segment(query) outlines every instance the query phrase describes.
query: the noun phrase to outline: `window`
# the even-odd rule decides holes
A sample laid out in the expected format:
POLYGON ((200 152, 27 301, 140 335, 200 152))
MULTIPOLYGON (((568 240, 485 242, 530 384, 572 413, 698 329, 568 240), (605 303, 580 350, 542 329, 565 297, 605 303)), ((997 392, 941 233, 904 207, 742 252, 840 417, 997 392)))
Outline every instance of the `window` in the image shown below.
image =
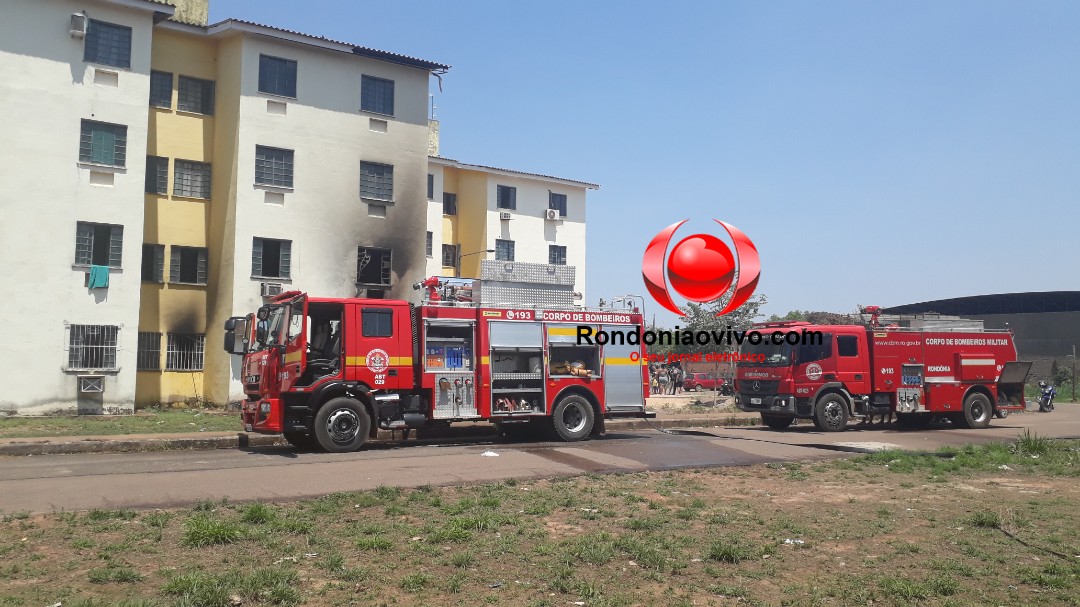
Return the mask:
POLYGON ((182 111, 210 115, 214 114, 215 86, 214 81, 199 79, 186 76, 179 76, 177 110, 182 111))
POLYGON ((367 162, 361 162, 360 189, 361 198, 388 201, 393 201, 393 166, 383 164, 367 162))
POLYGON ((252 276, 256 277, 279 278, 289 278, 291 261, 291 241, 255 237, 253 241, 252 264, 252 276))
POLYGON ((70 325, 69 329, 68 350, 68 369, 103 370, 113 370, 117 369, 116 359, 119 327, 110 325, 70 325))
POLYGON ((209 199, 211 194, 211 165, 207 163, 196 162, 177 159, 174 164, 174 174, 173 195, 204 199, 209 199))
POLYGON ((115 268, 121 267, 122 257, 122 249, 123 227, 117 225, 77 222, 75 265, 87 265, 107 266, 115 268))
POLYGON ((171 108, 172 92, 173 74, 169 72, 151 71, 150 86, 150 97, 149 102, 150 106, 167 109, 171 108))
POLYGON ((798 346, 797 357, 796 364, 804 364, 819 360, 830 358, 832 355, 832 333, 824 333, 820 344, 813 343, 809 341, 798 346))
POLYGON ((434 174, 427 174, 427 200, 434 200, 434 174))
POLYGON ((456 193, 445 192, 443 195, 443 215, 457 215, 457 204, 456 193))
POLYGON ((199 371, 203 370, 205 335, 201 334, 189 334, 169 333, 167 342, 166 359, 166 370, 175 371, 199 371))
POLYGON ((123 68, 130 68, 131 44, 132 28, 90 19, 84 43, 84 61, 123 68))
POLYGON ((514 248, 515 244, 513 240, 496 239, 496 259, 502 261, 514 261, 514 248))
POLYGON ((549 192, 549 209, 557 209, 561 217, 567 217, 567 196, 564 194, 560 194, 552 192, 549 192))
POLYGON ((566 265, 566 246, 553 245, 549 245, 549 259, 548 263, 554 265, 566 265))
POLYGON ((145 192, 151 194, 167 195, 168 181, 168 158, 148 155, 146 161, 145 192))
POLYGON ((207 248, 189 247, 172 245, 171 249, 170 270, 170 283, 177 283, 198 284, 203 285, 207 284, 207 248))
POLYGON ((138 332, 137 364, 136 369, 139 371, 156 371, 161 369, 160 362, 161 334, 157 332, 138 332))
POLYGON ((163 283, 164 250, 164 245, 158 244, 150 244, 144 243, 142 246, 142 256, 141 281, 148 282, 163 283))
POLYGON ((370 76, 363 75, 361 85, 361 110, 386 115, 394 115, 394 81, 370 76))
POLYGON ((497 185, 497 208, 504 209, 516 210, 516 187, 497 185))
POLYGON ((842 357, 853 357, 858 356, 858 340, 856 335, 842 335, 837 337, 837 341, 838 355, 842 357))
POLYGON ((391 337, 393 333, 392 328, 393 310, 388 308, 364 308, 362 311, 362 337, 391 337))
POLYGON ((385 286, 391 286, 391 250, 360 246, 358 248, 357 277, 356 282, 359 284, 385 286))
POLYGON ((297 79, 297 61, 265 55, 260 55, 259 74, 259 84, 258 88, 259 92, 294 98, 296 97, 297 79))
POLYGON ((456 267, 457 255, 457 246, 450 244, 442 244, 442 267, 456 267))
POLYGON ((86 120, 82 120, 79 157, 80 162, 86 162, 121 167, 125 166, 126 142, 126 126, 86 120))
POLYGON ((293 187, 294 151, 262 146, 256 146, 256 164, 255 183, 259 184, 290 188, 293 187))
POLYGON ((433 233, 429 231, 426 234, 426 258, 433 258, 433 233))

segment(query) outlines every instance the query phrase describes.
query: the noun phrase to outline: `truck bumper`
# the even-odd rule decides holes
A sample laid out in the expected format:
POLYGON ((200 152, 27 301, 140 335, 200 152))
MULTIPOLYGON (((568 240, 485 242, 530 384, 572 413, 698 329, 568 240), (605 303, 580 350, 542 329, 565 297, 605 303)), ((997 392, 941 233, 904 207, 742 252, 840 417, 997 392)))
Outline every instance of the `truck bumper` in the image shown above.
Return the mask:
POLYGON ((782 394, 763 396, 753 396, 742 394, 736 394, 736 405, 739 410, 749 412, 758 412, 770 414, 787 415, 796 416, 795 396, 788 394, 782 394))
POLYGON ((242 409, 242 421, 245 431, 250 432, 273 434, 282 432, 282 425, 281 404, 279 399, 263 399, 259 401, 244 401, 242 409))

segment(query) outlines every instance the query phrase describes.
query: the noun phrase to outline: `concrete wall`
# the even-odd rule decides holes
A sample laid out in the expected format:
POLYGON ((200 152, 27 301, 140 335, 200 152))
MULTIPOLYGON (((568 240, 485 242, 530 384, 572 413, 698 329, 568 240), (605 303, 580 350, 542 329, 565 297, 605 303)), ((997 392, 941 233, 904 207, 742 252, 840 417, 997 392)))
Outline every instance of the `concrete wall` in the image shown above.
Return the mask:
POLYGON ((0 253, 5 261, 5 286, 25 296, 13 306, 20 314, 0 344, 0 364, 13 378, 0 397, 0 410, 31 414, 80 409, 89 412, 129 410, 135 399, 135 360, 139 315, 143 201, 151 39, 153 31, 152 12, 92 0, 68 1, 8 0, 0 20, 0 115, 5 116, 6 144, 0 151, 5 186, 0 194, 0 207, 6 219, 0 227, 0 253), (107 371, 103 394, 82 396, 77 392, 77 372, 67 370, 68 324, 118 325, 117 370, 107 371), (77 221, 123 225, 122 267, 111 271, 108 289, 86 289, 86 268, 73 267, 77 221), (83 11, 94 19, 132 27, 131 68, 92 65, 83 61, 83 40, 69 36, 70 14, 83 11), (126 167, 118 169, 79 164, 79 143, 82 118, 127 125, 126 167))

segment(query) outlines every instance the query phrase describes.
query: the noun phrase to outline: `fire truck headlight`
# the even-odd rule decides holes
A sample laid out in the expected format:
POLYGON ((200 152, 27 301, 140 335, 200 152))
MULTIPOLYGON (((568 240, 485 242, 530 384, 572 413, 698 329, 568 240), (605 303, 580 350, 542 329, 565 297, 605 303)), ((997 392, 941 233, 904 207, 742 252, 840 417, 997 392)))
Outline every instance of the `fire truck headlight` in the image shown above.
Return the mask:
POLYGON ((268 414, 270 413, 271 407, 270 403, 264 402, 260 404, 260 413, 264 414, 268 414))

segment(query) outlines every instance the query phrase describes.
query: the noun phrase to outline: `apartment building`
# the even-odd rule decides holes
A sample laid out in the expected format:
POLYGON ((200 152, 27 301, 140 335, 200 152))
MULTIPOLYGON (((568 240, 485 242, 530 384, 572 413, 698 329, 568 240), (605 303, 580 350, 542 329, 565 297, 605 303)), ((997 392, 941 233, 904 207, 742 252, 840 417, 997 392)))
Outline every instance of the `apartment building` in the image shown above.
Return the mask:
POLYGON ((0 199, 4 220, 0 226, 0 245, 5 263, 3 275, 11 297, 5 340, 0 341, 0 362, 11 379, 0 398, 0 412, 43 413, 54 411, 113 412, 131 411, 135 398, 135 360, 139 322, 141 249, 143 238, 143 197, 148 119, 152 38, 162 19, 173 15, 173 6, 150 0, 8 0, 0 20, 0 115, 5 116, 5 145, 0 153, 4 187, 0 199))
POLYGON ((575 290, 584 296, 585 271, 586 192, 600 188, 596 184, 551 176, 466 163, 438 156, 428 158, 428 274, 433 275, 479 278, 481 262, 486 259, 575 266, 575 290))

